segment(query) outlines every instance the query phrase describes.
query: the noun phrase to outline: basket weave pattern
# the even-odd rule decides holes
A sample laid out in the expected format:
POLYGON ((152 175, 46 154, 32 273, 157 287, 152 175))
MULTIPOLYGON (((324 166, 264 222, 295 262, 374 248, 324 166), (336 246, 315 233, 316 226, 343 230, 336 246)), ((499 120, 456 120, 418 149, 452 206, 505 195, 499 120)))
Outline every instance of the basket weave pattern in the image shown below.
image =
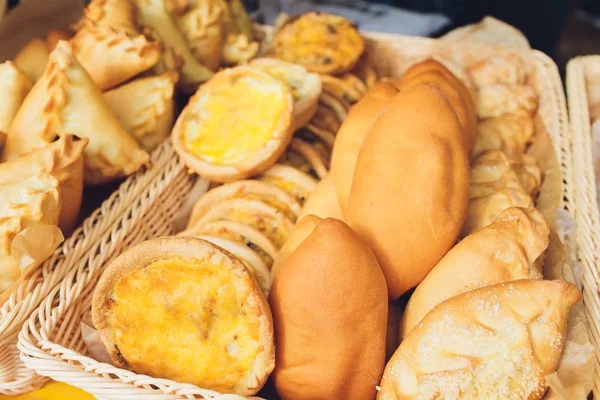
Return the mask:
POLYGON ((594 64, 600 68, 600 56, 586 56, 576 58, 570 61, 567 66, 567 87, 569 102, 570 122, 572 127, 574 181, 576 186, 575 201, 576 207, 575 212, 578 236, 578 258, 583 267, 583 274, 584 288, 583 294, 588 317, 590 336, 592 343, 596 349, 596 367, 594 391, 594 398, 600 398, 600 307, 599 288, 598 284, 600 263, 600 216, 597 204, 596 181, 592 156, 592 138, 590 116, 586 88, 586 79, 585 74, 586 66, 594 64))
MULTIPOLYGON (((138 175, 126 190, 119 190, 113 202, 107 201, 110 207, 118 210, 103 222, 98 222, 103 228, 87 230, 85 250, 79 250, 80 257, 70 259, 70 265, 62 264, 59 269, 65 278, 50 294, 24 325, 19 335, 19 348, 22 352, 21 357, 26 366, 39 374, 80 387, 99 398, 110 399, 140 398, 149 399, 190 399, 199 398, 225 400, 240 398, 232 395, 222 395, 186 384, 140 375, 99 362, 87 356, 80 330, 81 322, 89 319, 91 296, 100 272, 107 263, 130 246, 146 239, 172 233, 172 219, 185 200, 194 180, 172 150, 168 142, 161 147, 160 159, 146 175, 138 175)), ((544 54, 533 51, 532 55, 537 77, 536 84, 540 99, 539 113, 551 137, 561 165, 563 198, 561 207, 572 213, 574 193, 571 143, 567 120, 566 103, 558 71, 553 62, 544 54)), ((392 35, 370 35, 369 53, 386 74, 397 75, 395 60, 399 57, 410 55, 412 50, 438 46, 438 42, 428 39, 403 37, 392 35)), ((32 376, 28 382, 30 386, 40 385, 44 378, 32 376)), ((103 221, 104 213, 95 216, 103 221)))

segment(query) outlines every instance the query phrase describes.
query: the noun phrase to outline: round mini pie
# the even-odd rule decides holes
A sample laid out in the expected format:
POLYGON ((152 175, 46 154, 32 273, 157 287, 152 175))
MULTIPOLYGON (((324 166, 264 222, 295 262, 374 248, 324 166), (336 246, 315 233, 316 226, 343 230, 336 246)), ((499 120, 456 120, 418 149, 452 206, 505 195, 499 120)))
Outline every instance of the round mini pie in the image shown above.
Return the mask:
POLYGON ((291 150, 299 154, 307 160, 310 164, 316 173, 319 179, 323 179, 327 175, 328 171, 327 167, 318 151, 314 148, 308 143, 300 139, 293 138, 290 144, 290 150, 291 150))
POLYGON ((259 69, 244 66, 224 70, 218 73, 197 91, 179 117, 172 132, 172 140, 175 149, 189 168, 206 178, 216 181, 225 182, 241 179, 260 173, 270 166, 281 156, 289 142, 293 133, 293 98, 290 88, 284 83, 259 69))
POLYGON ((221 220, 233 221, 248 225, 254 228, 266 236, 279 249, 285 242, 294 224, 284 213, 269 205, 259 200, 249 200, 241 198, 236 198, 224 201, 214 206, 198 220, 197 225, 202 225, 209 222, 221 220))
POLYGON ((276 57, 288 62, 302 65, 311 72, 330 74, 339 74, 350 71, 357 62, 365 48, 364 40, 355 26, 347 19, 340 16, 322 13, 310 12, 284 25, 275 36, 273 46, 276 57))
POLYGON ((303 205, 310 193, 316 189, 317 180, 305 173, 297 169, 290 166, 279 164, 275 164, 261 175, 257 178, 262 181, 270 183, 284 190, 295 198, 303 205))
POLYGON ((321 80, 318 74, 308 72, 304 67, 272 58, 259 58, 250 62, 250 66, 260 69, 272 76, 287 84, 291 89, 294 100, 294 131, 306 125, 316 112, 318 105, 318 99, 322 89, 321 80))
POLYGON ((92 320, 115 365, 141 374, 193 384, 206 389, 246 396, 255 394, 262 388, 274 366, 273 322, 267 301, 257 282, 242 261, 220 247, 198 238, 188 237, 166 237, 146 241, 124 252, 107 267, 96 286, 92 301, 92 320))
POLYGON ((225 184, 209 191, 199 198, 194 205, 187 227, 189 228, 196 225, 197 221, 213 207, 225 200, 236 198, 244 198, 250 200, 259 200, 282 211, 290 220, 295 221, 300 212, 301 207, 297 200, 283 190, 267 183, 255 180, 243 180, 225 184))

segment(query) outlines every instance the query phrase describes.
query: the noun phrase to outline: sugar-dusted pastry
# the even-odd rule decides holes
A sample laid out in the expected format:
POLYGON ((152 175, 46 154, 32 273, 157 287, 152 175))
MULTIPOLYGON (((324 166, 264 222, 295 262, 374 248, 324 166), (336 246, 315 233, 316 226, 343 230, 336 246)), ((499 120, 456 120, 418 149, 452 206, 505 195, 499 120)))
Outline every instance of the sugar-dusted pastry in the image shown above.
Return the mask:
POLYGON ((161 75, 141 78, 136 79, 117 88, 103 93, 104 100, 120 122, 143 149, 149 152, 153 150, 166 139, 171 132, 174 120, 174 102, 175 86, 178 79, 177 73, 168 72, 161 75))
POLYGON ((386 329, 388 309, 385 280, 375 257, 370 249, 351 228, 341 221, 329 218, 320 222, 308 236, 287 259, 273 281, 269 298, 275 326, 276 356, 276 366, 272 375, 274 385, 281 399, 308 400, 327 400, 334 399, 357 400, 372 400, 376 394, 376 386, 381 376, 385 362, 386 329))
POLYGON ((501 150, 487 150, 472 161, 470 176, 470 197, 471 199, 490 195, 502 188, 510 188, 520 190, 535 198, 540 188, 542 181, 541 171, 537 165, 535 160, 532 156, 522 155, 519 159, 511 160, 501 150))
POLYGON ((83 17, 76 25, 77 32, 71 41, 74 53, 81 64, 85 68, 101 90, 110 89, 155 65, 160 59, 161 51, 159 42, 149 42, 139 29, 136 20, 136 10, 131 1, 113 0, 94 0, 85 8, 83 17))
POLYGON ((167 237, 146 241, 129 249, 108 265, 96 286, 92 301, 92 320, 116 366, 157 378, 165 378, 220 392, 249 396, 259 392, 274 367, 275 357, 272 316, 265 297, 256 281, 243 262, 220 247, 199 238, 187 237, 167 237))
POLYGON ((300 213, 301 207, 297 200, 291 195, 277 186, 256 180, 242 180, 225 184, 210 190, 199 198, 194 205, 187 227, 190 228, 196 224, 200 218, 210 211, 213 207, 226 200, 237 198, 243 198, 249 200, 259 200, 283 212, 290 220, 295 221, 300 213))
POLYGON ((140 148, 113 114, 91 78, 74 57, 69 43, 61 41, 51 54, 45 73, 29 93, 16 115, 10 128, 2 157, 4 161, 12 160, 29 151, 45 146, 59 137, 70 134, 90 140, 84 151, 85 182, 91 184, 100 184, 135 172, 148 162, 148 154, 140 148))
POLYGON ((463 238, 489 225, 505 210, 511 207, 533 208, 535 206, 532 197, 526 193, 518 189, 510 188, 502 188, 489 195, 481 197, 474 198, 470 200, 464 225, 463 226, 460 237, 463 238))
POLYGON ((43 74, 47 64, 49 55, 49 51, 45 41, 35 38, 30 41, 18 52, 13 61, 17 68, 28 76, 32 83, 35 83, 43 74))
POLYGON ((532 141, 534 132, 534 125, 531 116, 525 112, 520 112, 516 114, 506 114, 496 117, 484 119, 477 125, 477 136, 472 157, 476 157, 486 150, 500 150, 510 158, 518 157, 525 152, 527 145, 532 141))
POLYGON ((61 207, 59 195, 59 181, 49 174, 41 173, 15 181, 0 183, 0 294, 8 288, 20 277, 21 273, 18 261, 11 256, 10 246, 14 237, 24 229, 36 224, 45 224, 54 225, 58 223, 61 207))
POLYGON ((343 17, 324 13, 309 12, 286 24, 277 32, 273 41, 273 46, 276 57, 288 62, 299 64, 312 72, 331 74, 339 74, 350 71, 356 64, 364 50, 365 46, 364 40, 355 26, 347 19, 343 17))
POLYGON ((301 219, 308 215, 314 215, 323 219, 328 218, 333 218, 344 221, 345 217, 341 209, 337 194, 336 189, 330 176, 325 176, 317 185, 316 189, 311 193, 302 209, 299 219, 301 219))
POLYGON ((25 73, 21 72, 10 60, 0 64, 0 149, 5 139, 4 135, 8 130, 10 125, 19 108, 32 86, 32 82, 25 73))
POLYGON ((400 331, 401 338, 405 338, 416 325, 436 306, 442 302, 460 294, 477 288, 520 279, 542 279, 543 255, 549 244, 550 227, 541 213, 534 209, 516 208, 508 208, 492 224, 464 238, 446 254, 414 291, 404 311, 400 331))
POLYGON ((479 87, 496 84, 521 85, 527 83, 527 68, 522 57, 515 53, 505 53, 503 54, 497 54, 486 57, 469 66, 468 70, 475 84, 479 87))
POLYGON ((289 143, 293 132, 293 99, 291 91, 287 85, 261 70, 244 66, 224 70, 215 75, 209 82, 201 87, 191 99, 180 115, 172 132, 172 140, 175 149, 190 169, 207 178, 215 181, 224 182, 242 179, 262 172, 271 166, 281 155, 289 143))
POLYGON ((318 99, 322 91, 321 79, 318 74, 309 73, 301 66, 285 62, 271 58, 258 58, 249 63, 250 66, 260 69, 277 78, 290 86, 294 100, 294 128, 296 130, 307 125, 317 110, 318 104, 318 99))
POLYGON ((201 83, 206 81, 212 77, 213 73, 208 67, 199 62, 191 51, 182 34, 178 29, 165 6, 163 0, 135 0, 139 13, 140 22, 149 28, 156 37, 162 43, 163 49, 164 57, 171 58, 175 57, 180 58, 182 65, 180 70, 182 87, 193 90, 201 83))
POLYGON ((46 38, 46 43, 48 51, 51 52, 55 49, 59 41, 63 40, 67 41, 72 38, 72 34, 66 30, 54 29, 47 33, 46 38))
POLYGON ((19 181, 41 174, 53 175, 59 182, 59 191, 61 207, 58 225, 65 234, 71 232, 75 227, 77 223, 82 200, 84 163, 83 154, 85 148, 88 143, 88 139, 81 139, 75 136, 67 134, 43 147, 24 154, 17 158, 4 163, 0 163, 0 185, 10 182, 19 181))
POLYGON ((208 222, 223 220, 233 221, 248 225, 265 235, 279 249, 286 241, 294 225, 292 221, 281 211, 259 200, 251 200, 240 198, 236 198, 223 201, 213 207, 197 221, 196 225, 201 225, 208 222))
POLYGON ((224 11, 220 6, 218 2, 214 0, 198 0, 186 11, 180 15, 175 15, 174 17, 183 36, 193 55, 204 65, 213 71, 218 70, 221 64, 223 44, 225 40, 225 36, 222 21, 222 15, 224 11))
POLYGON ((297 169, 287 165, 279 164, 275 164, 258 177, 258 180, 272 184, 282 189, 292 196, 302 205, 303 205, 310 194, 316 189, 317 181, 309 175, 297 169))
POLYGON ((522 109, 531 114, 537 110, 538 102, 537 95, 533 87, 527 84, 509 85, 501 84, 485 85, 479 88, 476 97, 476 102, 477 116, 481 119, 500 116, 504 114, 511 114, 518 113, 522 109))
POLYGON ((538 400, 543 398, 547 388, 546 376, 556 371, 566 339, 568 309, 580 299, 581 295, 575 286, 563 281, 519 280, 478 289, 456 296, 442 303, 432 310, 415 329, 410 332, 386 366, 377 400, 412 399, 489 399, 493 398, 538 400))

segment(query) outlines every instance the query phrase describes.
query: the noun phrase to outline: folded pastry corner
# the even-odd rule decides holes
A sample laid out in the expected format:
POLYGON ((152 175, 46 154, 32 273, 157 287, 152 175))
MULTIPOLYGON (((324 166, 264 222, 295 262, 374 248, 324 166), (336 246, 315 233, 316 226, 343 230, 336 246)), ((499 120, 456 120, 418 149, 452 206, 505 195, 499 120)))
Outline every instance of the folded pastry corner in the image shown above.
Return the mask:
MULTIPOLYGON (((10 60, 0 64, 0 131, 4 132, 8 132, 9 127, 20 106, 32 87, 32 82, 26 74, 17 68, 17 66, 10 60)), ((0 135, 0 149, 4 140, 3 135, 0 135)))

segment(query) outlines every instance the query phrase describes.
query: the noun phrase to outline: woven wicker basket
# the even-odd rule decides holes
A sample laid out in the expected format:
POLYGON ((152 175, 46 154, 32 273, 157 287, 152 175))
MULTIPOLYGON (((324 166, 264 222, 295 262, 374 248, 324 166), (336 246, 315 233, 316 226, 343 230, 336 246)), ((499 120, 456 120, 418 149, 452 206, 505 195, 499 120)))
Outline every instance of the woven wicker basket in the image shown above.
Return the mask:
POLYGON ((574 163, 574 183, 576 187, 575 198, 575 210, 578 232, 578 257, 584 268, 584 296, 590 329, 590 337, 596 349, 596 369, 594 391, 594 398, 600 398, 600 299, 598 295, 600 270, 600 217, 597 204, 596 181, 591 151, 592 145, 591 125, 586 87, 586 71, 588 67, 595 66, 600 69, 600 56, 586 56, 573 59, 567 64, 567 85, 570 119, 572 130, 572 139, 574 163))
MULTIPOLYGON (((184 202, 195 181, 175 154, 169 143, 165 143, 154 156, 152 170, 132 178, 96 213, 75 240, 69 243, 78 257, 56 257, 46 265, 56 273, 65 277, 60 286, 55 288, 24 325, 19 335, 19 347, 24 364, 37 372, 40 376, 22 374, 22 383, 31 388, 43 383, 45 376, 77 386, 102 399, 144 398, 149 399, 213 398, 221 400, 239 398, 231 395, 220 395, 186 384, 140 375, 99 362, 88 356, 80 330, 81 321, 89 320, 91 296, 100 273, 107 263, 131 245, 149 238, 173 233, 173 218, 184 202)), ((552 139, 554 148, 560 163, 563 183, 561 208, 571 212, 573 197, 571 148, 564 95, 557 68, 547 56, 536 51, 531 51, 532 64, 535 69, 537 90, 540 94, 539 113, 552 139)), ((397 75, 399 59, 418 55, 444 45, 435 40, 387 35, 371 34, 368 49, 370 55, 386 74, 397 75)), ((14 367, 22 370, 22 364, 14 367)))

